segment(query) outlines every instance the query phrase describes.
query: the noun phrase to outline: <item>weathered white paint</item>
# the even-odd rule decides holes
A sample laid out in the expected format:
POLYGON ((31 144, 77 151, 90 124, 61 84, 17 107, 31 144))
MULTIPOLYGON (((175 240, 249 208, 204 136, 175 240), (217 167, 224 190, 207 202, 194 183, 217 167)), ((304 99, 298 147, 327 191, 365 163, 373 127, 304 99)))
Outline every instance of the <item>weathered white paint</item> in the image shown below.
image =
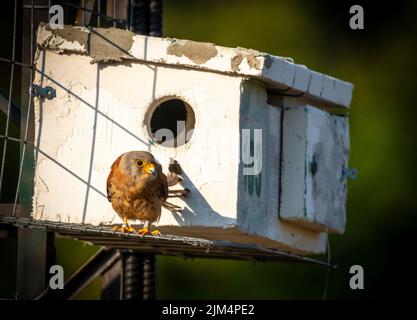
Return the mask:
POLYGON ((349 141, 348 120, 346 116, 332 115, 307 104, 301 100, 294 100, 290 102, 286 101, 285 106, 283 126, 283 147, 282 164, 283 184, 280 213, 281 218, 313 230, 343 233, 345 226, 345 205, 347 192, 345 171, 348 167, 349 141))
MULTIPOLYGON (((252 77, 264 82, 269 88, 293 88, 295 93, 304 93, 312 99, 346 108, 350 105, 352 95, 353 85, 343 81, 309 69, 304 66, 295 64, 292 59, 280 57, 250 49, 240 48, 232 48, 217 46, 213 44, 169 38, 162 38, 139 35, 133 35, 132 46, 124 51, 120 51, 120 57, 126 60, 136 60, 194 68, 252 77)), ((88 46, 82 45, 77 45, 72 41, 66 41, 45 26, 41 26, 38 31, 38 43, 47 49, 60 51, 69 49, 73 52, 88 54, 88 46)), ((78 28, 69 27, 65 29, 79 30, 84 33, 91 32, 86 28, 78 28)))
MULTIPOLYGON (((229 152, 238 157, 239 135, 231 136, 223 142, 224 150, 202 148, 211 142, 217 144, 220 138, 215 128, 228 131, 238 126, 238 106, 240 99, 240 78, 223 76, 218 74, 206 74, 202 77, 200 71, 189 71, 189 77, 182 77, 182 70, 163 67, 152 67, 142 64, 99 67, 91 64, 86 56, 73 55, 64 59, 58 54, 46 52, 44 73, 74 93, 70 95, 51 81, 45 80, 42 84, 38 73, 36 82, 44 86, 50 85, 57 89, 57 99, 47 100, 41 105, 37 100, 36 116, 37 135, 41 134, 39 146, 42 151, 88 182, 89 166, 93 137, 94 109, 97 105, 98 111, 94 147, 93 169, 90 184, 105 195, 105 181, 111 165, 118 155, 129 150, 150 150, 167 169, 170 157, 177 159, 184 168, 185 174, 193 178, 193 183, 197 185, 203 195, 217 189, 229 190, 235 188, 237 182, 229 172, 237 172, 238 160, 220 165, 221 158, 217 151, 229 152), (193 106, 196 117, 196 128, 189 144, 173 149, 155 145, 149 146, 149 137, 145 123, 145 115, 150 105, 159 98, 174 95, 183 99, 193 106), (214 112, 224 121, 202 121, 209 118, 214 112), (206 162, 212 152, 216 152, 216 161, 206 162), (82 66, 83 73, 81 75, 74 65, 82 66), (213 92, 226 91, 226 95, 220 96, 213 92), (154 87, 154 77, 158 78, 154 87), (227 181, 222 180, 227 175, 227 181)), ((71 188, 73 177, 41 154, 37 168, 38 184, 43 180, 47 191, 43 198, 40 194, 35 200, 43 202, 42 207, 46 213, 41 217, 39 207, 36 212, 38 218, 58 218, 53 211, 59 212, 63 221, 82 222, 84 195, 86 187, 82 182, 78 182, 76 199, 82 199, 78 207, 74 208, 73 198, 69 197, 62 203, 57 201, 62 191, 71 188)), ((112 222, 116 215, 104 197, 94 190, 90 190, 89 206, 94 206, 94 210, 87 208, 84 222, 93 223, 112 222)), ((225 219, 214 214, 201 214, 195 217, 192 213, 186 223, 208 219, 212 225, 223 226, 228 213, 235 202, 231 194, 222 193, 219 202, 225 204, 221 210, 226 213, 225 219)), ((160 223, 175 221, 174 216, 163 216, 160 223)))
MULTIPOLYGON (((339 140, 348 138, 347 126, 333 124, 334 117, 315 108, 306 119, 296 112, 302 100, 309 103, 329 102, 330 96, 341 101, 339 106, 349 106, 352 86, 338 80, 315 72, 287 60, 246 49, 233 49, 179 40, 134 36, 130 54, 113 52, 109 61, 103 55, 93 63, 83 43, 63 38, 41 26, 38 35, 38 44, 44 50, 37 50, 35 83, 42 86, 53 86, 58 93, 55 99, 42 101, 35 98, 36 158, 35 194, 33 200, 34 218, 79 223, 106 224, 121 222, 106 198, 106 179, 113 161, 122 153, 131 150, 148 150, 154 154, 166 171, 170 158, 177 159, 184 170, 182 185, 192 190, 188 199, 173 199, 172 202, 183 207, 183 213, 174 213, 164 210, 158 225, 161 231, 185 235, 250 243, 304 253, 319 253, 325 250, 326 235, 324 226, 340 232, 344 225, 344 192, 339 193, 325 213, 320 211, 330 198, 326 192, 319 193, 319 198, 304 198, 304 193, 313 193, 313 183, 329 183, 328 188, 339 188, 343 185, 335 180, 300 175, 299 169, 315 151, 314 147, 322 138, 331 139, 331 134, 337 134, 335 147, 340 148, 339 140), (174 149, 149 143, 147 112, 156 102, 167 97, 179 97, 193 108, 195 115, 195 130, 189 142, 174 149), (241 136, 242 129, 263 129, 262 172, 255 176, 245 176, 243 172, 241 136), (279 103, 268 104, 266 88, 291 86, 294 92, 306 92, 304 100, 293 98, 284 98, 284 106, 294 109, 293 122, 286 109, 284 120, 284 134, 281 138, 281 124, 282 110, 279 103), (293 219, 293 208, 306 208, 307 219, 293 219), (280 168, 281 150, 281 139, 284 143, 284 166, 280 168), (299 134, 307 142, 303 145, 296 143, 299 134), (338 217, 329 220, 329 214, 334 208, 338 217), (295 168, 287 165, 292 162, 297 164, 295 168)), ((339 155, 325 146, 322 155, 329 156, 324 165, 339 155)), ((325 177, 319 169, 318 176, 325 177)))
MULTIPOLYGON (((250 234, 254 234, 273 239, 279 243, 285 244, 289 248, 296 248, 305 251, 321 252, 325 249, 326 234, 315 232, 278 219, 280 187, 280 147, 281 137, 280 126, 282 113, 280 108, 268 104, 265 88, 255 81, 248 81, 244 83, 242 100, 240 107, 240 128, 263 129, 262 150, 262 170, 260 174, 252 176, 243 175, 242 169, 244 165, 241 163, 239 171, 238 198, 238 204, 237 208, 238 216, 237 222, 240 229, 250 234)), ((283 188, 287 188, 285 181, 283 188)))

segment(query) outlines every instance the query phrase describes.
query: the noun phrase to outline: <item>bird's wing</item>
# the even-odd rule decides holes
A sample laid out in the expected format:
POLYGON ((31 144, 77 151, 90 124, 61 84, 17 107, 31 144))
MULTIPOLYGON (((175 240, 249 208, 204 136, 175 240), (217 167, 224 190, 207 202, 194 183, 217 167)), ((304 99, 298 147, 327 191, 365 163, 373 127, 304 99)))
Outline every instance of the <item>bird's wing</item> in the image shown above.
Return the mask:
POLYGON ((164 201, 167 199, 168 195, 168 189, 167 176, 162 172, 162 168, 159 172, 158 176, 157 185, 156 191, 158 198, 164 201))
POLYGON ((113 177, 117 169, 120 162, 122 156, 119 156, 114 162, 111 167, 111 170, 109 175, 107 179, 107 197, 109 202, 111 202, 114 195, 113 185, 114 187, 113 181, 113 177))

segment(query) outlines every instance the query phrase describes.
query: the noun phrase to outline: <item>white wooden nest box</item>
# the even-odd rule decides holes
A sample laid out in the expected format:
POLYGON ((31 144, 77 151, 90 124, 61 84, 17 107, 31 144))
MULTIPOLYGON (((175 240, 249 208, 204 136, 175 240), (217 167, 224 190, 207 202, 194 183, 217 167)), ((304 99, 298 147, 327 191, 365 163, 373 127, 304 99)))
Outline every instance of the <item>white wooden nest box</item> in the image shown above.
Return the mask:
POLYGON ((136 35, 121 29, 90 29, 79 27, 66 27, 61 30, 51 30, 47 24, 38 28, 35 85, 44 88, 49 86, 57 91, 53 99, 35 98, 35 122, 36 168, 33 213, 35 219, 77 223, 108 224, 121 222, 106 198, 106 179, 112 163, 120 154, 132 150, 148 150, 160 161, 166 173, 170 159, 178 160, 184 172, 182 185, 192 191, 187 199, 170 199, 185 209, 180 214, 164 210, 157 226, 162 232, 242 243, 251 243, 303 253, 325 252, 327 232, 343 233, 345 227, 346 171, 348 165, 349 137, 347 109, 350 105, 353 85, 311 70, 288 59, 242 48, 227 48, 208 43, 136 35), (174 136, 161 134, 163 128, 170 129, 174 136), (251 164, 254 154, 259 161, 251 164))

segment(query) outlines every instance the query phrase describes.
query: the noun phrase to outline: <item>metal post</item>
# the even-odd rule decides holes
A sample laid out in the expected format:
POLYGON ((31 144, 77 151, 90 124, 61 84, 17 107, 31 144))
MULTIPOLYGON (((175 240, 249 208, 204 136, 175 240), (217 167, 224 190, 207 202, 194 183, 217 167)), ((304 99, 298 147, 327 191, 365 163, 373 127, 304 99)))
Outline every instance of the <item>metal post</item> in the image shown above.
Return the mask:
POLYGON ((127 251, 123 253, 123 300, 153 300, 155 297, 155 254, 144 254, 132 251, 127 251))
POLYGON ((150 12, 149 19, 149 35, 152 36, 161 37, 162 35, 163 12, 163 1, 161 0, 150 0, 149 7, 150 12))
POLYGON ((142 289, 143 277, 143 259, 142 255, 131 251, 123 252, 123 300, 142 300, 143 293, 142 289))
POLYGON ((135 32, 133 33, 145 35, 149 34, 149 4, 147 0, 130 0, 130 11, 129 18, 130 31, 135 32))
POLYGON ((108 274, 108 270, 117 265, 120 260, 120 254, 117 250, 101 248, 73 274, 68 279, 65 283, 63 290, 52 290, 48 288, 40 295, 37 298, 41 300, 60 299, 73 299, 96 278, 104 273, 108 274))
MULTIPOLYGON (((124 259, 120 258, 102 273, 101 278, 101 300, 123 300, 122 280, 123 260, 124 259)), ((122 257, 121 250, 113 249, 118 252, 119 256, 122 257)))
POLYGON ((154 300, 155 298, 155 286, 156 264, 156 258, 154 254, 147 254, 149 255, 144 255, 143 260, 143 300, 154 300))

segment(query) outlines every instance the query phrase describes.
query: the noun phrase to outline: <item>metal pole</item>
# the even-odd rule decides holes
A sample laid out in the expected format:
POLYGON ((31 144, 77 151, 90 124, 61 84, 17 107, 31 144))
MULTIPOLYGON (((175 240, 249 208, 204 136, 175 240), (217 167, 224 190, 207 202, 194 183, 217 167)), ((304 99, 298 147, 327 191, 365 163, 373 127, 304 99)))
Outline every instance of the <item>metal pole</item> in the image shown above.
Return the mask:
POLYGON ((118 253, 119 259, 102 272, 101 277, 101 300, 123 300, 123 295, 122 288, 123 260, 121 251, 116 249, 112 249, 118 253))
POLYGON ((147 254, 131 251, 127 251, 123 253, 123 300, 151 300, 155 299, 155 254, 147 254))
POLYGON ((156 265, 156 258, 154 254, 148 254, 150 255, 145 255, 143 258, 143 300, 154 300, 155 298, 155 287, 156 265))
POLYGON ((96 278, 104 273, 120 260, 120 253, 116 250, 102 248, 97 252, 81 267, 65 282, 63 290, 52 290, 48 288, 39 296, 37 298, 41 300, 45 300, 57 298, 62 299, 73 299, 96 278))
POLYGON ((161 0, 150 0, 149 7, 150 14, 149 17, 149 35, 152 36, 161 37, 162 35, 163 12, 163 1, 161 0))
POLYGON ((123 300, 142 300, 143 293, 142 289, 143 277, 143 258, 141 254, 129 251, 123 253, 123 300))
POLYGON ((137 34, 148 35, 149 33, 149 15, 150 17, 149 10, 149 2, 146 0, 130 0, 130 15, 129 13, 130 21, 130 31, 131 31, 137 34))

